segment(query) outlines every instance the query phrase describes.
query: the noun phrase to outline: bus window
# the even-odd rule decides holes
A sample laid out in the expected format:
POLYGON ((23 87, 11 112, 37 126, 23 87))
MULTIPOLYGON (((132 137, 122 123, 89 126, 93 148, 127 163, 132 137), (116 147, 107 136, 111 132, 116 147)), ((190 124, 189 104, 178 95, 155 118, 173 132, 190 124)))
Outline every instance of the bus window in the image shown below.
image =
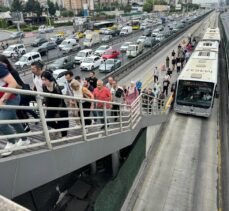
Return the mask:
POLYGON ((214 90, 214 84, 212 83, 196 81, 186 81, 180 80, 178 84, 177 94, 176 98, 176 102, 178 105, 182 105, 198 107, 205 108, 210 108, 212 103, 213 96, 214 90))

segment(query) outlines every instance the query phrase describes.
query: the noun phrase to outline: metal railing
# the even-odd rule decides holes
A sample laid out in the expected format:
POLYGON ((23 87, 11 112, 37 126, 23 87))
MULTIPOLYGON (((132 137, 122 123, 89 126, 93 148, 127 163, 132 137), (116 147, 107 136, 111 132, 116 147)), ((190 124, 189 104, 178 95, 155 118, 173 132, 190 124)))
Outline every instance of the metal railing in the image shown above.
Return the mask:
POLYGON ((10 151, 3 148, 7 142, 7 139, 12 138, 18 139, 26 136, 31 141, 30 145, 17 147, 9 150, 12 151, 16 151, 20 154, 24 152, 23 150, 38 150, 42 147, 50 150, 55 146, 68 143, 77 142, 81 142, 112 135, 134 129, 143 115, 157 115, 164 114, 164 101, 142 93, 135 99, 131 105, 128 105, 124 103, 119 103, 95 100, 84 98, 77 98, 69 96, 46 93, 25 90, 6 88, 1 87, 0 91, 8 92, 17 94, 34 96, 36 100, 35 102, 28 106, 14 105, 4 105, 0 106, 0 109, 28 110, 32 110, 36 112, 39 118, 34 119, 10 119, 0 120, 0 126, 6 124, 18 124, 25 123, 29 124, 31 131, 17 134, 0 135, 0 154, 10 151), (48 107, 43 103, 46 98, 54 99, 57 98, 63 100, 64 102, 75 101, 78 106, 74 107, 57 106, 55 107, 48 107), (50 122, 59 123, 57 127, 50 126, 50 122), (47 118, 47 113, 51 111, 54 113, 51 117, 47 118), (64 132, 68 135, 60 137, 59 133, 64 132), (67 111, 67 115, 60 115, 61 111, 67 111), (99 107, 93 105, 97 105, 100 104, 99 107), (94 112, 98 115, 93 115, 94 112))

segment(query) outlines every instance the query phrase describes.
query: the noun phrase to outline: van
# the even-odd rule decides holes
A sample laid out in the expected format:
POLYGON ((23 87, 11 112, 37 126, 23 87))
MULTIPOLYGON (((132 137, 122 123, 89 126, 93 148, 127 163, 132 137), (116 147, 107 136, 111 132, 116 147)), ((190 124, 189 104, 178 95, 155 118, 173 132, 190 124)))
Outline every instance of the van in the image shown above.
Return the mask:
POLYGON ((130 26, 126 26, 122 28, 120 32, 120 35, 124 35, 124 36, 132 33, 132 27, 130 26))
POLYGON ((78 64, 82 63, 83 60, 84 62, 84 59, 92 55, 93 53, 92 49, 86 49, 79 51, 75 57, 75 63, 78 64))
POLYGON ((126 52, 127 57, 135 57, 142 53, 144 49, 143 43, 141 42, 138 43, 129 45, 126 52))
POLYGON ((25 68, 31 65, 33 62, 38 61, 42 61, 40 53, 36 52, 31 52, 24 54, 19 60, 19 61, 14 64, 17 66, 18 68, 18 66, 22 68, 25 68))
POLYGON ((96 44, 100 43, 100 37, 99 33, 95 32, 91 32, 91 33, 86 34, 83 44, 85 47, 90 47, 96 44))
POLYGON ((17 52, 22 55, 26 53, 26 50, 24 44, 17 44, 13 45, 10 45, 7 49, 3 51, 3 55, 5 55, 7 57, 11 57, 17 54, 17 52))
POLYGON ((66 39, 64 40, 63 40, 61 44, 59 46, 59 50, 64 50, 62 49, 74 47, 77 43, 75 39, 66 39))

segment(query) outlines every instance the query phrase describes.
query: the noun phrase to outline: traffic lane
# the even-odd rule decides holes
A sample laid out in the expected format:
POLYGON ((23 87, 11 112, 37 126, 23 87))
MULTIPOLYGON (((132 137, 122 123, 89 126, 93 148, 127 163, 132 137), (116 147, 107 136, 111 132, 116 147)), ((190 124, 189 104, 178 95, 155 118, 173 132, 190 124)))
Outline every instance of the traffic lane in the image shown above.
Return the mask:
MULTIPOLYGON (((139 34, 132 34, 134 35, 126 39, 124 36, 122 41, 121 39, 120 42, 113 45, 111 44, 112 42, 112 41, 107 43, 105 42, 101 42, 101 45, 111 45, 112 47, 113 49, 120 50, 120 48, 124 42, 136 42, 139 37, 143 35, 143 31, 138 31, 141 33, 139 34)), ((63 56, 61 50, 60 52, 58 48, 55 52, 55 50, 50 51, 49 55, 48 56, 49 59, 54 58, 55 58, 56 55, 61 56, 59 57, 63 56)), ((169 31, 168 24, 167 24, 164 31, 162 31, 162 33, 165 32, 165 33, 169 31)), ((83 46, 83 39, 80 39, 80 44, 82 48, 83 49, 84 49, 83 46)), ((152 27, 152 29, 156 29, 158 27, 152 27)), ((101 35, 102 38, 105 35, 101 35)), ((78 54, 76 53, 78 52, 74 53, 74 54, 78 54)), ((94 48, 93 46, 92 48, 94 48)))
MULTIPOLYGON (((46 61, 51 59, 51 60, 57 57, 63 57, 63 55, 61 51, 57 48, 52 50, 48 52, 48 54, 42 57, 43 61, 46 62, 46 61)), ((119 50, 122 44, 123 43, 128 41, 131 42, 135 42, 138 38, 140 36, 143 35, 143 31, 139 31, 141 32, 140 35, 138 34, 133 34, 133 37, 128 38, 130 39, 124 40, 127 38, 123 38, 123 41, 119 41, 121 42, 113 45, 112 45, 114 49, 115 49, 119 50)), ((162 32, 167 32, 169 31, 168 24, 169 24, 168 22, 165 26, 165 30, 161 32, 164 33, 162 32)), ((83 46, 83 39, 80 39, 79 41, 79 45, 80 43, 82 49, 84 49, 83 46)), ((30 51, 34 48, 31 46, 29 46, 26 48, 28 53, 30 51)), ((101 45, 109 45, 109 43, 101 42, 101 45)), ((154 26, 153 28, 152 26, 152 30, 158 28, 154 26)), ((50 34, 49 37, 46 38, 48 38, 52 37, 50 34)), ((102 38, 105 35, 101 35, 102 38)), ((77 53, 76 51, 75 55, 77 53)))
POLYGON ((217 209, 217 125, 218 101, 215 104, 212 115, 209 119, 184 115, 172 114, 162 135, 159 148, 156 153, 154 158, 149 161, 150 163, 141 189, 138 195, 133 211, 143 210, 156 211, 182 210, 189 211, 216 211, 217 209))
MULTIPOLYGON (((202 34, 205 30, 202 29, 208 27, 210 23, 208 19, 209 18, 207 18, 193 26, 185 32, 177 37, 177 38, 173 40, 166 45, 150 59, 143 64, 139 67, 134 70, 127 76, 120 81, 121 84, 129 84, 131 80, 139 81, 137 80, 139 80, 146 84, 146 87, 152 86, 153 78, 153 69, 157 66, 160 70, 161 64, 165 64, 166 58, 168 55, 170 58, 170 65, 171 63, 171 54, 172 50, 176 50, 181 41, 186 38, 191 34, 193 34, 197 29, 202 34)), ((160 71, 159 80, 162 81, 164 77, 165 73, 160 71)))
MULTIPOLYGON (((79 66, 76 67, 76 68, 72 70, 74 74, 74 76, 79 76, 83 79, 88 77, 89 74, 88 71, 81 71, 79 66)), ((113 48, 119 50, 122 44, 125 42, 130 41, 128 42, 133 42, 137 41, 138 38, 142 35, 143 31, 142 30, 141 35, 137 35, 121 42, 116 44, 112 46, 113 48)), ((117 58, 121 60, 122 64, 123 65, 128 63, 131 59, 127 58, 126 55, 127 54, 122 54, 117 58)), ((27 83, 32 84, 32 73, 25 76, 23 76, 23 80, 27 83)), ((57 52, 57 50, 51 50, 49 54, 48 55, 48 59, 46 55, 44 58, 46 57, 46 60, 58 55, 57 52)), ((94 70, 96 74, 96 77, 99 78, 99 79, 105 77, 103 76, 109 73, 100 73, 98 69, 98 68, 94 70)), ((165 31, 168 30, 169 30, 168 27, 165 27, 165 31)), ((59 53, 59 57, 61 57, 64 55, 60 54, 59 53)), ((145 48, 144 51, 148 50, 149 49, 145 48)), ((155 26, 154 28, 156 28, 155 26)), ((102 43, 101 45, 103 45, 102 43)), ((133 57, 132 59, 134 59, 133 57)))
POLYGON ((9 38, 12 33, 7 31, 1 30, 0 29, 0 34, 1 34, 0 38, 0 42, 4 40, 9 39, 9 38))

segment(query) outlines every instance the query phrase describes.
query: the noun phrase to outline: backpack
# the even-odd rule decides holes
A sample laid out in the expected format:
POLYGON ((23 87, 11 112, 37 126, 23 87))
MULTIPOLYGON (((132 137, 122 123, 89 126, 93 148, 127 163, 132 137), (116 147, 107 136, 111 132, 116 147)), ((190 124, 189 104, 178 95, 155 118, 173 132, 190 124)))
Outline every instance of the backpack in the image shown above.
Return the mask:
POLYGON ((136 83, 136 87, 138 90, 142 88, 142 82, 141 81, 137 81, 136 83))
POLYGON ((115 97, 120 98, 122 97, 124 91, 122 90, 124 89, 118 88, 115 93, 115 97))

